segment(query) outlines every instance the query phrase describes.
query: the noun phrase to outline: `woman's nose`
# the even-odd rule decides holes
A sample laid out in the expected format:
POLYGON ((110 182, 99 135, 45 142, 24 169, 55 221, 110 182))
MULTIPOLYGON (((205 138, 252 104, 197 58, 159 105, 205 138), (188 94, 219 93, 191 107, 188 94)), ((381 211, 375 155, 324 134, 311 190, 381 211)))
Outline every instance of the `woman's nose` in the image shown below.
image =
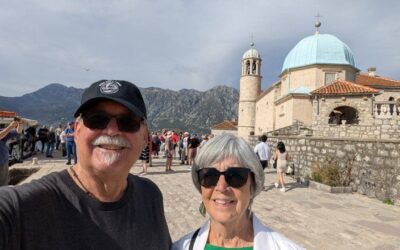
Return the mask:
POLYGON ((220 192, 224 192, 230 189, 231 188, 227 182, 226 182, 224 174, 223 176, 222 174, 219 178, 219 179, 215 187, 215 191, 216 190, 220 192))

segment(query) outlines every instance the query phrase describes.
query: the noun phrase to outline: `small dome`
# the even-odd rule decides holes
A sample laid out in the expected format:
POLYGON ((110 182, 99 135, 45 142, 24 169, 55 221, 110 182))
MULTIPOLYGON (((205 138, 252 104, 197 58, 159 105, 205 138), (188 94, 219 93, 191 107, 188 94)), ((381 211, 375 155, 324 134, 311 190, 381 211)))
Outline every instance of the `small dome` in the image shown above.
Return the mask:
POLYGON ((325 64, 348 65, 355 67, 353 55, 349 47, 335 36, 327 34, 318 34, 307 37, 298 42, 296 46, 290 51, 286 57, 282 68, 282 72, 288 69, 304 66, 318 64, 325 64))
POLYGON ((258 58, 259 59, 261 58, 259 53, 256 49, 252 48, 249 49, 249 50, 244 53, 242 59, 258 58))

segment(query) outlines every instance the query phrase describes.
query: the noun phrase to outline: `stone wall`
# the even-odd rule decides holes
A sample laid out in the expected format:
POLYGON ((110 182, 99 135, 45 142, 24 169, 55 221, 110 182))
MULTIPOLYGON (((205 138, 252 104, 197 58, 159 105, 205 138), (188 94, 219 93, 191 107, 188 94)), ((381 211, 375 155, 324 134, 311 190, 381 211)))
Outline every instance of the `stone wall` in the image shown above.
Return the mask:
POLYGON ((278 129, 267 133, 267 135, 297 135, 295 136, 302 135, 312 135, 313 131, 306 126, 302 122, 295 120, 293 124, 290 126, 278 129))
POLYGON ((391 116, 379 115, 374 110, 376 106, 371 97, 349 96, 344 97, 336 97, 322 98, 313 100, 313 123, 312 127, 314 136, 334 138, 354 138, 387 139, 400 139, 400 116, 395 115, 391 116), (329 115, 335 108, 344 106, 352 107, 357 110, 359 123, 357 124, 350 124, 336 125, 328 124, 329 115))
MULTIPOLYGON (((326 157, 332 157, 339 167, 343 169, 348 164, 351 168, 351 182, 350 184, 354 191, 380 200, 393 199, 398 204, 400 204, 400 140, 357 139, 347 139, 341 138, 333 139, 320 137, 298 136, 275 136, 269 135, 268 142, 271 148, 271 152, 274 152, 278 141, 283 141, 290 156, 290 164, 293 163, 301 177, 311 176, 311 167, 314 162, 322 162, 326 161, 326 157)), ((254 146, 257 142, 257 137, 252 137, 249 142, 254 146)))

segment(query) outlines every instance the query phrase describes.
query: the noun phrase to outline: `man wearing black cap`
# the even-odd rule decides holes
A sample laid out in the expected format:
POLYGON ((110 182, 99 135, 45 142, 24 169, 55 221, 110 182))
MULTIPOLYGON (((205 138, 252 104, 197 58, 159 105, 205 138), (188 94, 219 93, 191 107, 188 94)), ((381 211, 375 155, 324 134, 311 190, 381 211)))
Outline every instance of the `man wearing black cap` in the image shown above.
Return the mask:
POLYGON ((148 131, 146 123, 146 109, 140 90, 133 84, 125 81, 103 80, 93 84, 83 93, 81 103, 75 114, 74 137, 77 149, 78 162, 64 171, 50 174, 35 182, 21 186, 0 189, 0 249, 38 249, 43 248, 52 249, 170 249, 171 241, 164 215, 161 191, 150 180, 131 175, 129 171, 148 142, 148 131))

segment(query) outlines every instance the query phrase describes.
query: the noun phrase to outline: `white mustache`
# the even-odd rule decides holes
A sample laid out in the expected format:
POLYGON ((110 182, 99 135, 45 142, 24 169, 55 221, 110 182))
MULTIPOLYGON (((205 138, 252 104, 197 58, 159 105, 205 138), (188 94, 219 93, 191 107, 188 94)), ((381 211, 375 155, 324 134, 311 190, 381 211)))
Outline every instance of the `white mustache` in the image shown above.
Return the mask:
POLYGON ((94 146, 103 145, 103 144, 108 145, 110 145, 122 147, 131 148, 131 144, 124 138, 119 136, 112 136, 102 135, 93 140, 91 144, 94 146))

